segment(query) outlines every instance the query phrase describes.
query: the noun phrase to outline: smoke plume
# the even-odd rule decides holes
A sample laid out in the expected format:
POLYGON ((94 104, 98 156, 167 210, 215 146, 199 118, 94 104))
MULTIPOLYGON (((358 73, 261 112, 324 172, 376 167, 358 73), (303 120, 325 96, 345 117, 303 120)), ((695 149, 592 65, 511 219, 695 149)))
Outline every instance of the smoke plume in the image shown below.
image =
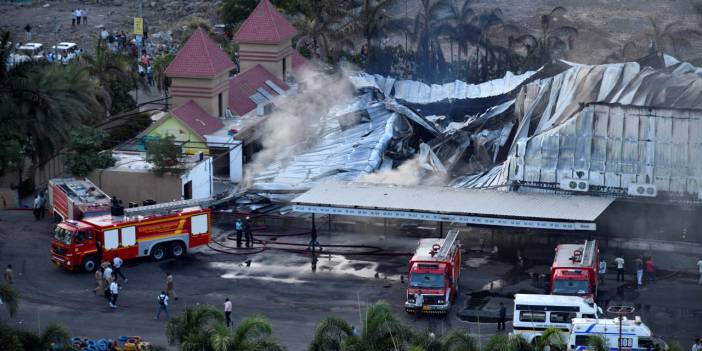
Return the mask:
POLYGON ((261 138, 263 149, 254 155, 252 162, 247 167, 243 184, 245 189, 252 185, 254 177, 274 161, 286 162, 299 151, 307 147, 317 140, 327 114, 332 106, 349 101, 353 96, 353 89, 346 77, 344 70, 334 74, 328 74, 311 70, 307 70, 298 74, 299 89, 284 98, 260 128, 261 138))

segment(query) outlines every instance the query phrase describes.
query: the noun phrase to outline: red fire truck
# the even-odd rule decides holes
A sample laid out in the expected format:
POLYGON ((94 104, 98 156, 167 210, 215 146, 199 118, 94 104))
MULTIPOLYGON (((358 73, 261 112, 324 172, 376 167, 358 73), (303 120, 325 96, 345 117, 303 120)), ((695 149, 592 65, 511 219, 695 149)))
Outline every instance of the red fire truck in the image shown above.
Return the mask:
POLYGON ((597 295, 598 281, 599 250, 596 241, 587 241, 583 244, 566 244, 558 245, 556 249, 554 262, 551 268, 550 287, 550 294, 557 295, 573 295, 593 298, 597 295))
POLYGON ((124 260, 150 256, 153 260, 158 261, 170 256, 177 258, 184 256, 188 250, 208 243, 210 239, 211 221, 211 209, 201 207, 196 199, 167 203, 124 209, 124 216, 106 215, 75 220, 66 220, 57 225, 51 247, 51 260, 58 266, 68 270, 76 270, 80 269, 91 272, 95 270, 100 262, 110 260, 117 255, 124 260))
POLYGON ((445 239, 420 239, 418 247, 414 255, 409 262, 408 281, 405 306, 407 312, 430 313, 448 313, 451 304, 457 296, 460 273, 461 256, 457 230, 450 230, 445 239))
POLYGON ((53 179, 49 181, 49 202, 55 218, 57 222, 63 220, 79 220, 83 218, 105 215, 110 213, 110 198, 100 189, 87 179, 83 180, 69 179, 53 179))

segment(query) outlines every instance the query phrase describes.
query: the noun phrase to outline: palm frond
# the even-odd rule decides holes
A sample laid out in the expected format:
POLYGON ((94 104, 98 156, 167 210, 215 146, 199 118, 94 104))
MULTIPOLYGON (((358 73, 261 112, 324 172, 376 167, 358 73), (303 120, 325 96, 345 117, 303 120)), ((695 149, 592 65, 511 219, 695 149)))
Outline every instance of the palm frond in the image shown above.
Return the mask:
POLYGON ((19 294, 13 289, 11 285, 2 283, 0 283, 0 298, 5 306, 11 318, 16 314, 19 309, 19 294))

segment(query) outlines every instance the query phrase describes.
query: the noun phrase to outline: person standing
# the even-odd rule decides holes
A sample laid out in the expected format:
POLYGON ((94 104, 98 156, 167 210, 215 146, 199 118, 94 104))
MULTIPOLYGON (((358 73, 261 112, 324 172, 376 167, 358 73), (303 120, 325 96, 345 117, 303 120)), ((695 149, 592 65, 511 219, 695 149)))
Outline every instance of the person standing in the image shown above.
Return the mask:
POLYGON ((252 224, 250 218, 251 217, 246 217, 246 219, 244 223, 244 231, 246 244, 246 248, 251 247, 253 241, 252 232, 252 224))
POLYGON ((638 256, 635 260, 635 268, 637 284, 637 287, 640 288, 642 284, 643 274, 644 270, 644 266, 642 256, 638 256))
POLYGON ((321 252, 323 249, 320 244, 317 238, 318 237, 316 227, 314 224, 311 230, 311 239, 308 245, 308 250, 316 251, 314 250, 317 246, 321 252))
POLYGON ((625 262, 621 254, 620 254, 615 258, 615 262, 617 270, 617 276, 616 280, 619 281, 624 281, 624 266, 625 262))
POLYGON ((71 10, 72 26, 73 27, 75 27, 76 23, 76 10, 74 9, 75 10, 71 10))
POLYGON ((10 264, 8 264, 6 269, 4 273, 4 279, 5 283, 12 285, 14 283, 14 279, 12 265, 10 264))
POLYGON ((224 315, 225 313, 227 327, 230 327, 232 323, 231 318, 232 308, 232 304, 229 298, 225 298, 224 307, 224 315))
POLYGON ((110 300, 109 304, 112 309, 116 309, 117 307, 116 302, 118 298, 119 292, 119 287, 115 280, 110 283, 109 289, 110 291, 110 300))
POLYGON ((702 258, 700 258, 697 263, 698 271, 700 276, 698 282, 699 285, 702 285, 702 258))
POLYGON ((37 222, 40 218, 40 206, 41 202, 40 195, 37 193, 34 199, 33 204, 33 214, 35 218, 35 219, 37 222))
POLYGON ((108 285, 115 281, 113 274, 113 269, 109 263, 108 263, 106 267, 104 268, 103 277, 106 282, 108 285))
POLYGON ((86 26, 88 23, 87 9, 83 8, 85 9, 82 9, 81 13, 83 21, 83 22, 86 26))
POLYGON ((27 42, 31 41, 32 39, 32 35, 31 30, 32 28, 30 24, 26 24, 26 26, 24 28, 26 32, 26 38, 27 42))
POLYGON ((101 268, 97 268, 99 269, 96 269, 95 275, 94 275, 97 286, 93 291, 95 295, 98 292, 102 292, 104 289, 104 284, 103 273, 101 268))
POLYGON ((168 296, 165 291, 161 291, 161 293, 158 297, 159 308, 155 318, 157 321, 160 317, 161 312, 165 312, 167 318, 171 318, 170 317, 168 310, 168 303, 169 299, 168 296))
POLYGON ((655 281, 655 266, 653 262, 653 260, 651 256, 650 256, 645 260, 644 265, 644 266, 646 273, 645 272, 647 281, 655 281))
POLYGON ((237 248, 241 248, 242 241, 242 237, 244 226, 240 218, 235 222, 236 239, 237 247, 237 248))
POLYGON ((40 215, 40 219, 42 219, 45 217, 46 211, 46 203, 47 197, 45 191, 41 191, 43 192, 40 192, 40 201, 39 205, 40 215))
POLYGON ((607 269, 607 265, 606 261, 604 257, 601 257, 600 260, 599 264, 599 268, 598 272, 600 284, 603 284, 604 282, 605 277, 607 269))
POLYGON ((123 279, 124 283, 128 283, 128 280, 121 271, 121 268, 123 264, 123 260, 117 255, 116 254, 113 260, 114 274, 115 281, 116 280, 118 276, 123 279))
POLYGON ((173 275, 169 272, 167 273, 166 274, 166 290, 167 294, 175 300, 177 301, 178 299, 174 289, 174 280, 173 275))
POLYGON ((506 328, 506 309, 503 302, 500 302, 499 307, 500 305, 499 312, 499 318, 497 328, 498 331, 507 329, 506 328))
POLYGON ((80 8, 79 8, 75 10, 76 12, 76 24, 79 26, 81 24, 81 20, 82 12, 80 8))

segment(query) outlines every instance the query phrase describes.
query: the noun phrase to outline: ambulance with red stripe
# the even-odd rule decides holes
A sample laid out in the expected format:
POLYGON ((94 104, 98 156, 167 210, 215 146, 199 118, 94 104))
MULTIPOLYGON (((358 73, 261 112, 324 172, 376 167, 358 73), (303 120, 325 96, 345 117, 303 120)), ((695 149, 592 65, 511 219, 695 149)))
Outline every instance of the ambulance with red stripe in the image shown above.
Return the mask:
POLYGON ((51 259, 54 264, 68 270, 81 270, 92 272, 98 267, 101 261, 110 261, 117 255, 125 261, 142 257, 149 257, 155 261, 170 257, 179 258, 185 256, 189 250, 209 243, 211 230, 211 209, 199 206, 194 199, 170 203, 123 209, 124 214, 117 216, 111 214, 74 220, 70 219, 63 221, 56 226, 51 246, 51 259))

